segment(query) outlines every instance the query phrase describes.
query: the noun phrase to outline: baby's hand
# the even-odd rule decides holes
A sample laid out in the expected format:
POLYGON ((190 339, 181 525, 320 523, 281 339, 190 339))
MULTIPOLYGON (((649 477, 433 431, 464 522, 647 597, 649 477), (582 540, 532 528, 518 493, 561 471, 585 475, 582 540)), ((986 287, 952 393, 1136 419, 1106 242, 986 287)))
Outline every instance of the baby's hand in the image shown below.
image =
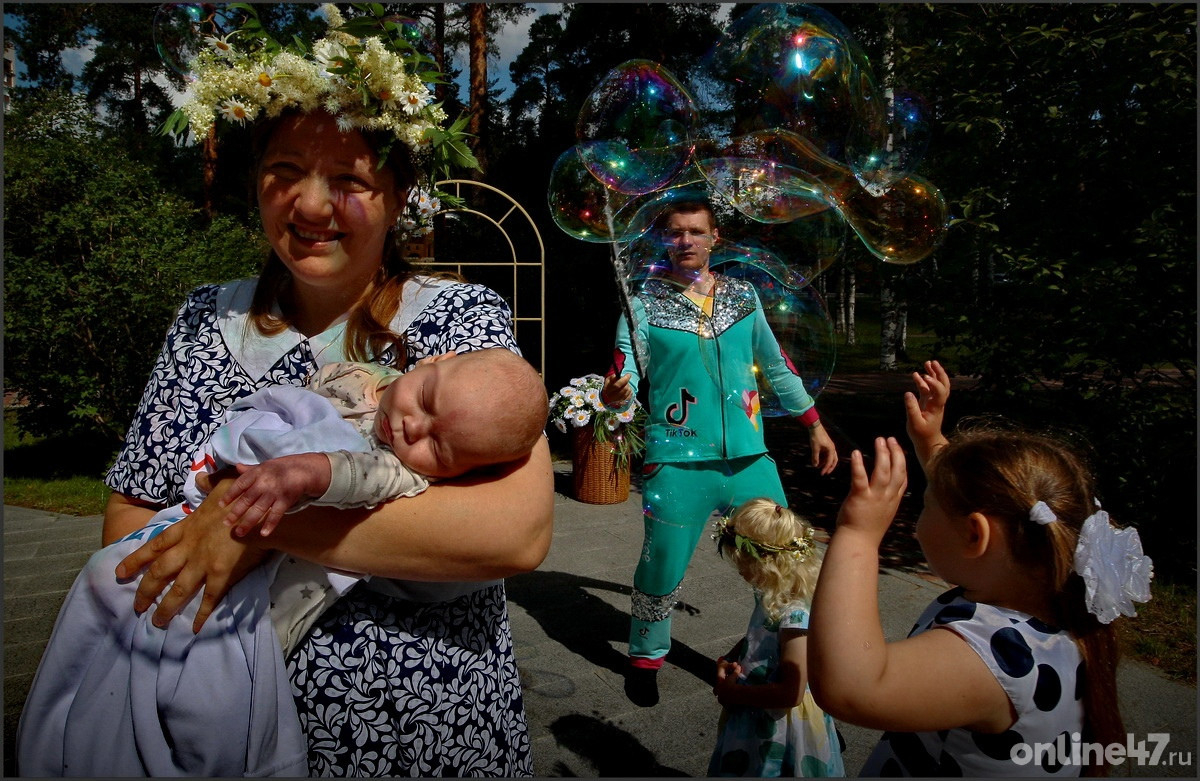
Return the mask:
POLYGON ((922 375, 916 372, 912 375, 919 394, 919 399, 911 392, 905 394, 905 404, 907 415, 907 428, 910 438, 914 443, 931 441, 940 438, 946 403, 950 394, 950 378, 938 361, 926 361, 925 366, 926 374, 922 375))
POLYGON ((269 460, 259 465, 236 465, 240 475, 220 501, 220 505, 229 509, 224 520, 225 525, 233 527, 234 535, 241 537, 261 524, 260 533, 265 538, 276 528, 286 511, 306 497, 318 497, 328 490, 331 474, 328 457, 321 453, 303 453, 269 460))
POLYGON ((851 456, 851 489, 839 512, 837 528, 857 529, 876 536, 880 541, 897 512, 898 506, 907 486, 906 462, 903 451, 895 438, 888 437, 886 441, 881 437, 875 440, 875 464, 869 479, 865 467, 861 451, 855 450, 851 456))

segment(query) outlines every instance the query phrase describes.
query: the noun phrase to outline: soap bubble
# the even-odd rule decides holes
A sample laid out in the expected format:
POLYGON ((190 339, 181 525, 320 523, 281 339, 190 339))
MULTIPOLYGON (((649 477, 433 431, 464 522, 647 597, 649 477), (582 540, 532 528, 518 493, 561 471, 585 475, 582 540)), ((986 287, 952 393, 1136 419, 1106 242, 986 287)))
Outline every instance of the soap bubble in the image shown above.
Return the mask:
POLYGON ((384 18, 384 28, 398 34, 400 38, 419 52, 429 55, 433 50, 432 42, 426 37, 423 29, 417 20, 403 15, 393 14, 384 18))
POLYGON ((640 194, 657 190, 672 180, 687 163, 691 150, 691 128, 695 118, 695 107, 689 94, 668 70, 647 60, 631 60, 610 71, 586 99, 579 113, 576 129, 581 160, 595 177, 613 190, 628 194, 640 194))
POLYGON ((156 11, 152 29, 152 33, 156 48, 163 63, 171 70, 190 82, 195 80, 187 64, 208 44, 207 38, 223 38, 236 28, 239 13, 222 4, 204 3, 164 3, 156 11))
POLYGON ((938 189, 922 177, 912 175, 892 185, 880 197, 873 196, 862 188, 849 188, 839 195, 836 206, 866 247, 878 258, 888 263, 906 265, 922 260, 935 250, 944 238, 949 219, 948 209, 944 198, 938 189))
POLYGON ((723 242, 766 248, 777 257, 787 259, 785 264, 790 276, 810 283, 837 261, 845 249, 849 226, 837 210, 828 208, 805 217, 786 222, 764 224, 752 220, 737 212, 726 214, 719 212, 720 235, 723 242))
POLYGON ((769 250, 759 246, 737 245, 723 242, 721 251, 716 253, 711 267, 718 273, 721 287, 711 317, 704 320, 698 332, 701 359, 712 380, 722 388, 726 404, 732 408, 727 414, 782 416, 790 414, 784 400, 789 396, 788 385, 798 380, 813 399, 825 388, 836 362, 836 345, 832 321, 820 296, 807 279, 769 250), (724 334, 735 329, 760 329, 765 325, 768 331, 754 330, 753 349, 742 354, 730 351, 736 346, 752 343, 740 336, 732 342, 721 340, 724 334), (750 387, 735 378, 751 376, 756 380, 750 387), (761 309, 762 319, 754 312, 761 309))
MULTIPOLYGON (((629 61, 605 75, 579 114, 576 145, 559 159, 552 173, 548 199, 556 222, 568 234, 587 241, 611 243, 614 270, 624 299, 651 291, 670 272, 664 245, 654 226, 674 203, 702 200, 712 208, 721 237, 713 251, 726 253, 729 278, 750 295, 780 297, 763 308, 774 313, 782 347, 801 376, 819 392, 833 368, 832 327, 811 281, 837 261, 850 230, 874 256, 887 263, 908 264, 926 257, 940 245, 948 224, 948 208, 938 188, 914 173, 929 142, 928 109, 918 95, 878 88, 868 59, 846 28, 824 9, 804 5, 763 4, 735 18, 692 77, 689 91, 665 68, 644 60, 629 61), (804 312, 785 322, 778 319, 783 312, 804 312), (810 356, 803 367, 795 356, 810 356)), ((720 319, 704 321, 701 300, 693 313, 676 312, 677 326, 700 335, 703 353, 719 344, 720 319)), ((735 401, 745 411, 756 403, 770 415, 780 409, 769 386, 735 401)))
POLYGON ((557 225, 565 232, 575 238, 589 242, 604 243, 616 240, 612 222, 614 212, 625 199, 618 193, 609 189, 594 176, 584 165, 577 147, 571 147, 560 156, 552 168, 548 190, 548 201, 552 217, 557 225))
POLYGON ((876 128, 881 108, 869 61, 847 29, 836 18, 818 7, 798 4, 760 4, 733 20, 704 60, 704 101, 699 108, 711 122, 724 116, 723 127, 711 128, 727 138, 765 129, 781 129, 804 135, 826 155, 841 158, 850 131, 865 124, 876 128), (721 103, 731 104, 732 112, 723 111, 721 103))
POLYGON ((924 155, 929 143, 928 107, 922 96, 906 91, 899 91, 885 101, 886 109, 882 132, 852 138, 848 146, 847 155, 851 168, 860 184, 872 195, 880 195, 895 183, 912 174, 924 155))

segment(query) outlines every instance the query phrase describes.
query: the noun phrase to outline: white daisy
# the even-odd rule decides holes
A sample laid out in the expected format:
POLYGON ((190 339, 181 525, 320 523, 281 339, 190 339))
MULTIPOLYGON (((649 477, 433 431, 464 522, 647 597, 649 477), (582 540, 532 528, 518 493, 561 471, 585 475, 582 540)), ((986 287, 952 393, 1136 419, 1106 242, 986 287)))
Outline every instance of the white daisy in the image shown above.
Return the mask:
POLYGON ((235 98, 230 98, 221 103, 220 108, 220 113, 222 117, 228 121, 243 124, 248 120, 252 120, 257 112, 255 108, 249 106, 235 98))
POLYGON ((415 91, 408 91, 402 98, 402 107, 404 112, 409 115, 414 114, 427 105, 429 101, 428 93, 422 93, 415 91))
POLYGON ((228 36, 206 36, 204 40, 212 50, 221 55, 228 57, 233 55, 233 48, 228 40, 228 36))

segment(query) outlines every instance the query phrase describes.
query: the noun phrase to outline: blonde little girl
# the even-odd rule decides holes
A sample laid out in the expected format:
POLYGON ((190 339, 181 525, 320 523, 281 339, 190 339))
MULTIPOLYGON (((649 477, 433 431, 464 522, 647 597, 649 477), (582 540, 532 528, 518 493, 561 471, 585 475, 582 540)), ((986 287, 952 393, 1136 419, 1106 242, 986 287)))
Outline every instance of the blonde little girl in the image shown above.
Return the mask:
POLYGON ((921 398, 906 393, 907 427, 928 483, 916 534, 932 570, 955 587, 934 600, 905 640, 886 643, 880 626, 877 597, 878 547, 908 484, 903 451, 894 439, 875 441, 875 464, 869 480, 860 451, 851 455, 851 486, 827 552, 814 601, 809 663, 816 700, 837 718, 885 732, 861 775, 960 776, 1067 776, 1104 773, 1103 747, 1126 740, 1116 696, 1117 645, 1111 621, 1120 614, 1135 615, 1132 601, 1148 601, 1152 569, 1135 530, 1114 528, 1096 504, 1092 478, 1081 459, 1064 444, 1048 436, 989 427, 965 429, 948 441, 940 431, 951 382, 938 362, 927 362, 925 375, 913 374, 921 398))
POLYGON ((707 776, 784 777, 845 775, 833 720, 816 705, 807 687, 806 642, 810 602, 822 560, 813 540, 813 527, 770 499, 760 498, 743 503, 729 518, 719 521, 715 535, 720 555, 729 557, 754 590, 755 608, 745 636, 717 665, 717 681, 714 691, 723 708, 719 723, 717 741, 707 776))

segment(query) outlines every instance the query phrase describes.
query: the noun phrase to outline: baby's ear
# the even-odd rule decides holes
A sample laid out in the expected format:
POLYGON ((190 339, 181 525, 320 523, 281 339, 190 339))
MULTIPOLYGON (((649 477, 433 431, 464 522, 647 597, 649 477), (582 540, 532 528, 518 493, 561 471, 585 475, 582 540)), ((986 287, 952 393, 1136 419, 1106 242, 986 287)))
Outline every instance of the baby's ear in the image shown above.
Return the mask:
POLYGON ((983 513, 975 512, 969 515, 966 520, 967 526, 964 538, 964 547, 963 554, 965 558, 977 558, 986 553, 989 547, 997 542, 997 537, 991 522, 983 513))

